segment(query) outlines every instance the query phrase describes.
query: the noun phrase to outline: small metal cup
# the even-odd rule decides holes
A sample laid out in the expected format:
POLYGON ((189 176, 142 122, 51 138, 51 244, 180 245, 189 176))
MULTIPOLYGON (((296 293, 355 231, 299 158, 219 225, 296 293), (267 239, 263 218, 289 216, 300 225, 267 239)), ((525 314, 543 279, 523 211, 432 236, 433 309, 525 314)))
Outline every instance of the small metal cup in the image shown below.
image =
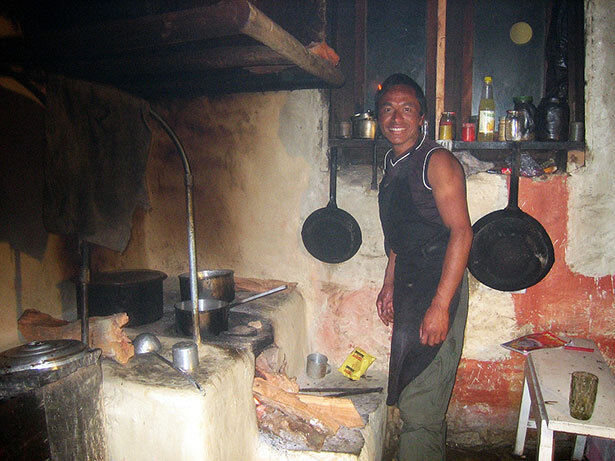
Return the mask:
POLYGON ((173 345, 172 349, 173 359, 173 364, 178 368, 189 373, 194 372, 198 366, 199 361, 197 345, 191 341, 182 341, 173 345))
POLYGON ((339 138, 346 139, 351 138, 352 132, 352 125, 350 121, 340 121, 337 125, 337 137, 339 138))
POLYGON ((328 363, 328 359, 326 355, 318 353, 312 353, 307 356, 307 360, 306 373, 310 378, 318 379, 322 378, 331 371, 331 367, 328 363))
POLYGON ((571 124, 570 131, 570 135, 569 137, 570 141, 581 142, 584 140, 584 126, 583 122, 572 122, 571 124))
POLYGON ((590 419, 593 413, 597 393, 598 383, 598 377, 592 373, 577 371, 572 373, 570 388, 569 402, 570 414, 573 418, 581 420, 586 420, 590 419))

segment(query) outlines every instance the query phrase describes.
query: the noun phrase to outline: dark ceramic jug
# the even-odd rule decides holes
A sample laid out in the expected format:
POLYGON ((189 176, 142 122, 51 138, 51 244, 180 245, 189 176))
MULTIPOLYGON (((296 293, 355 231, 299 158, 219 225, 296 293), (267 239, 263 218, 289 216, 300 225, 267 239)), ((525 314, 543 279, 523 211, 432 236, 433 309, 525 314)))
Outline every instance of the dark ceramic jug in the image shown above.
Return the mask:
POLYGON ((542 99, 537 109, 536 117, 537 127, 537 138, 541 141, 565 141, 568 139, 569 117, 569 106, 565 100, 554 97, 542 99))

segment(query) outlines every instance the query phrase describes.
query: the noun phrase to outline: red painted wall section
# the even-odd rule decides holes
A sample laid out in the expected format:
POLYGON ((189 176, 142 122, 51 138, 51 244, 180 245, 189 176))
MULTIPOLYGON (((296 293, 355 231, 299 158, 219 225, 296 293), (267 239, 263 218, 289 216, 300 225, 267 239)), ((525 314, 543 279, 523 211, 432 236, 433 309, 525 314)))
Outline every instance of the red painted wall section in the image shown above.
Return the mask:
POLYGON ((572 272, 565 263, 565 249, 567 240, 568 200, 566 177, 557 175, 547 181, 538 181, 522 180, 522 184, 529 186, 521 189, 523 193, 524 210, 539 219, 553 239, 556 260, 552 269, 545 279, 535 286, 528 288, 526 293, 514 295, 516 315, 518 324, 532 324, 536 330, 545 329, 573 337, 577 336, 591 338, 604 348, 603 353, 611 366, 615 365, 615 357, 612 353, 615 342, 615 312, 614 305, 615 297, 613 276, 597 278, 583 276, 572 272))
MULTIPOLYGON (((610 366, 615 366, 615 334, 614 283, 612 276, 598 278, 586 277, 572 272, 565 263, 565 252, 567 239, 568 199, 566 175, 554 175, 544 179, 520 178, 519 206, 543 225, 553 241, 555 253, 555 262, 550 272, 541 282, 522 293, 513 294, 517 325, 521 326, 531 325, 531 331, 550 330, 560 335, 587 337, 595 340, 610 366)), ((511 431, 515 430, 522 389, 524 356, 512 352, 509 358, 501 361, 485 361, 462 359, 449 411, 449 419, 458 430, 473 428, 478 430, 489 431, 497 428, 511 431)))

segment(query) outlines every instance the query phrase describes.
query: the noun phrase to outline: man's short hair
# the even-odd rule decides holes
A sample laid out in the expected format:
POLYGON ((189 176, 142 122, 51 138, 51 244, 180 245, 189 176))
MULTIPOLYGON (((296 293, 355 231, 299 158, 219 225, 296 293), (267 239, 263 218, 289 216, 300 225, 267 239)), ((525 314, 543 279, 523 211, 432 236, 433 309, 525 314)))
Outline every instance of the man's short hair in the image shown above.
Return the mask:
POLYGON ((407 86, 413 89, 420 106, 421 115, 427 115, 427 110, 426 99, 423 91, 419 84, 406 74, 400 73, 395 73, 386 78, 382 83, 380 88, 376 94, 375 99, 375 103, 376 113, 379 109, 379 103, 381 98, 391 86, 402 85, 407 86))

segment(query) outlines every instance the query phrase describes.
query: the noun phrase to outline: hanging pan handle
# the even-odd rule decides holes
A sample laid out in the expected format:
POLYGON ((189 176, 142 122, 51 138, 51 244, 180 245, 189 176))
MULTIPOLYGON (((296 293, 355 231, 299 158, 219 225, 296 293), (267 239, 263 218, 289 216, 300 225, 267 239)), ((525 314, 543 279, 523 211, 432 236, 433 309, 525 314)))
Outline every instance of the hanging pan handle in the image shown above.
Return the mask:
POLYGON ((507 209, 519 209, 518 202, 519 183, 520 167, 520 151, 518 147, 514 147, 513 152, 512 164, 510 182, 509 200, 508 204, 507 209))
POLYGON ((329 200, 328 207, 332 207, 337 208, 336 201, 336 191, 337 169, 337 147, 332 147, 330 150, 330 187, 329 200))

